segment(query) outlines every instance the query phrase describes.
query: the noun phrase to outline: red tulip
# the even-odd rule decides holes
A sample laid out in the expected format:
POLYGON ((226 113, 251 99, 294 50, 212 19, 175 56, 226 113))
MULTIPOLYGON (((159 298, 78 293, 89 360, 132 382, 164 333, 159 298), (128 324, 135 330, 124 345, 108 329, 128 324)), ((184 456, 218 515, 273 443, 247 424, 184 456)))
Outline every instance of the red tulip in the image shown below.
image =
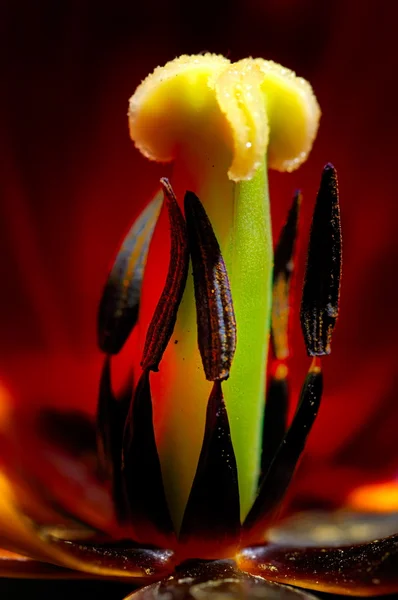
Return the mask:
MULTIPOLYGON (((59 71, 59 84, 48 90, 45 65, 39 64, 42 78, 29 74, 25 61, 14 59, 17 68, 4 102, 5 132, 1 149, 6 194, 1 205, 4 216, 4 277, 8 284, 1 321, 3 343, 1 375, 5 389, 1 413, 1 452, 3 467, 15 486, 12 490, 3 482, 3 500, 16 500, 19 509, 14 514, 11 501, 6 516, 21 532, 13 531, 14 548, 43 560, 104 575, 125 576, 115 563, 96 565, 87 556, 99 550, 52 540, 27 541, 24 513, 28 513, 37 523, 70 528, 74 516, 118 540, 125 536, 136 537, 134 529, 121 528, 113 509, 111 489, 92 473, 96 459, 90 422, 72 411, 94 416, 102 361, 95 347, 95 313, 109 261, 132 215, 138 213, 155 188, 160 168, 147 166, 130 152, 124 134, 123 111, 118 110, 131 88, 128 61, 122 59, 115 73, 110 62, 104 67, 94 111, 89 114, 89 98, 80 91, 94 89, 93 83, 80 77, 78 70, 59 71), (66 443, 72 430, 82 438, 68 449, 66 443), (33 91, 25 101, 29 75, 33 91), (82 498, 76 512, 76 497, 82 498)), ((392 178, 385 175, 392 166, 393 145, 382 136, 386 127, 394 131, 389 90, 391 63, 378 60, 387 47, 388 38, 373 50, 372 86, 351 66, 366 65, 362 47, 348 55, 346 39, 354 40, 348 12, 334 56, 324 55, 322 73, 312 79, 324 112, 321 134, 310 163, 292 178, 270 177, 276 234, 286 210, 286 199, 299 181, 304 192, 303 237, 309 222, 310 200, 317 184, 316 168, 331 157, 338 164, 343 195, 342 218, 345 237, 345 260, 341 316, 330 359, 325 364, 325 394, 320 415, 309 439, 306 453, 289 494, 291 507, 352 505, 374 509, 383 505, 396 508, 396 488, 391 481, 398 473, 395 443, 396 406, 393 401, 395 324, 393 312, 395 290, 391 276, 394 255, 393 232, 392 178), (370 495, 368 484, 389 481, 382 497, 370 495), (383 163, 376 156, 375 145, 383 148, 383 163), (365 132, 369 132, 370 144, 361 142, 365 132), (381 197, 375 210, 374 196, 381 197)), ((306 577, 309 563, 327 571, 334 560, 306 554, 295 570, 283 571, 287 553, 271 546, 262 551, 245 551, 237 558, 240 568, 278 580, 274 567, 283 573, 283 580, 322 589, 348 591, 341 581, 336 584, 320 576, 317 584, 306 577)), ((175 560, 169 553, 150 555, 134 550, 128 560, 124 546, 123 560, 133 576, 161 577, 172 570, 175 560)), ((292 399, 296 397, 306 368, 295 303, 292 317, 293 353, 289 363, 292 399)), ((388 562, 364 584, 353 577, 355 591, 393 591, 397 583, 389 578, 395 567, 388 562)), ((394 556, 395 537, 366 549, 373 564, 388 552, 394 556)), ((130 355, 127 347, 119 363, 120 378, 113 376, 116 389, 120 390, 130 355)), ((364 7, 357 16, 363 32, 373 24, 364 7)), ((302 278, 304 243, 299 251, 297 282, 302 278)), ((354 571, 357 550, 346 551, 347 563, 354 571)), ((141 61, 136 82, 155 61, 148 57, 148 66, 141 61)), ((37 56, 47 55, 45 47, 37 47, 37 56)), ((10 532, 4 527, 3 536, 10 542, 10 532)))

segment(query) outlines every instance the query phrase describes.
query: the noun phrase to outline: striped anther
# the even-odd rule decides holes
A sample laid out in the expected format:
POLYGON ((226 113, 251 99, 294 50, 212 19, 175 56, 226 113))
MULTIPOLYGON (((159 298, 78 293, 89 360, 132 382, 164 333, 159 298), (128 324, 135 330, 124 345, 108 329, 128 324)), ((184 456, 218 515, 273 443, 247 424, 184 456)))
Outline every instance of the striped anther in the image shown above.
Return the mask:
POLYGON ((185 220, 177 202, 175 195, 169 182, 165 177, 161 181, 168 210, 171 235, 171 245, 170 262, 165 285, 148 329, 141 364, 142 368, 156 371, 172 334, 175 324, 179 307, 185 287, 188 273, 189 257, 187 231, 185 220))
POLYGON ((188 191, 185 196, 185 214, 187 223, 190 253, 192 262, 198 327, 198 344, 206 377, 209 381, 224 380, 228 378, 231 365, 236 347, 236 323, 229 280, 218 242, 204 208, 197 196, 192 192, 188 191))

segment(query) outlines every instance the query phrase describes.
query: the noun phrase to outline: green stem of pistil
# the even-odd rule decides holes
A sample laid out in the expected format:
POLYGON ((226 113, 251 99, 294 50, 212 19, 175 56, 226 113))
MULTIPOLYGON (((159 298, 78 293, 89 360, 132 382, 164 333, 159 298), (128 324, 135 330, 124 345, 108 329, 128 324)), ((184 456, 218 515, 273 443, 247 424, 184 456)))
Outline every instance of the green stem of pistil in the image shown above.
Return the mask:
POLYGON ((231 428, 231 433, 238 466, 239 483, 242 519, 246 516, 255 497, 260 469, 261 449, 261 435, 265 403, 266 383, 266 367, 269 341, 272 289, 273 251, 270 206, 266 160, 257 171, 252 180, 238 183, 235 187, 233 232, 232 236, 231 255, 227 261, 237 324, 237 348, 232 366, 230 379, 223 386, 231 428))

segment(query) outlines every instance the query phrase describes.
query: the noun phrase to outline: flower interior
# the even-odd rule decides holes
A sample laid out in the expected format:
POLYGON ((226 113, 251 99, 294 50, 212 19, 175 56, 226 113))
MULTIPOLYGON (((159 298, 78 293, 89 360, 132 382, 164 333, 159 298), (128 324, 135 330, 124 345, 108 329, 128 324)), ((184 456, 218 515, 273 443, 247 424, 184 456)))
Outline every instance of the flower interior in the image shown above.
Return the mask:
MULTIPOLYGON (((103 466, 114 477, 119 514, 131 522, 138 542, 177 547, 181 557, 217 558, 233 554, 242 542, 260 539, 276 513, 319 405, 322 387, 321 363, 314 358, 307 378, 294 422, 286 432, 289 283, 291 276, 300 199, 296 196, 274 260, 267 172, 268 168, 290 171, 298 167, 308 155, 317 132, 320 110, 309 83, 279 65, 260 59, 247 59, 234 63, 215 55, 183 56, 154 71, 143 81, 129 101, 130 134, 138 149, 151 160, 174 163, 171 179, 161 179, 161 189, 132 226, 116 259, 104 291, 99 313, 99 344, 106 355, 99 408, 99 442, 103 466), (136 326, 139 361, 132 361, 133 396, 116 417, 109 405, 122 406, 112 395, 112 360, 121 350, 136 326), (274 375, 267 385, 266 376, 271 323, 273 344, 274 375), (281 481, 280 463, 289 462, 281 481)), ((303 301, 302 322, 309 355, 316 357, 330 352, 330 336, 337 317, 341 256, 336 172, 329 164, 323 174, 314 222, 303 301)))
MULTIPOLYGON (((338 314, 341 267, 341 236, 336 169, 329 163, 323 170, 312 223, 301 309, 301 324, 306 348, 311 360, 292 422, 287 425, 289 299, 301 198, 297 191, 274 253, 271 229, 267 168, 290 171, 299 167, 309 154, 317 131, 321 111, 309 84, 278 64, 260 59, 246 59, 235 63, 216 55, 183 56, 154 71, 143 81, 129 101, 130 134, 137 148, 149 159, 173 164, 171 177, 161 179, 160 188, 132 225, 116 257, 103 291, 98 314, 98 345, 104 355, 96 424, 96 457, 88 452, 90 433, 76 417, 57 425, 49 414, 46 429, 62 444, 62 427, 66 426, 80 438, 79 467, 47 451, 39 475, 52 481, 51 498, 43 508, 30 493, 29 515, 35 523, 49 522, 47 534, 41 526, 40 535, 53 544, 52 562, 79 569, 80 556, 90 556, 90 572, 96 573, 95 550, 81 542, 88 530, 92 540, 107 543, 106 572, 123 577, 125 568, 160 573, 189 558, 220 559, 233 557, 249 545, 261 542, 276 519, 319 408, 322 394, 321 357, 330 353, 331 338, 338 314), (128 380, 120 391, 114 384, 114 367, 119 355, 126 354, 130 367, 128 380), (66 518, 84 525, 76 528, 76 537, 54 530, 61 507, 66 518), (122 541, 128 548, 123 555, 124 569, 112 570, 112 545, 122 541), (92 487, 80 483, 89 472, 92 487), (69 472, 67 487, 61 473, 69 472), (82 494, 77 507, 76 494, 82 494)), ((5 507, 18 504, 11 496, 27 497, 28 488, 38 491, 34 457, 23 455, 30 472, 30 481, 19 478, 16 492, 0 479, 5 507)), ((45 547, 35 542, 31 548, 39 558, 47 558, 45 547)), ((9 521, 19 521, 13 511, 9 521)))

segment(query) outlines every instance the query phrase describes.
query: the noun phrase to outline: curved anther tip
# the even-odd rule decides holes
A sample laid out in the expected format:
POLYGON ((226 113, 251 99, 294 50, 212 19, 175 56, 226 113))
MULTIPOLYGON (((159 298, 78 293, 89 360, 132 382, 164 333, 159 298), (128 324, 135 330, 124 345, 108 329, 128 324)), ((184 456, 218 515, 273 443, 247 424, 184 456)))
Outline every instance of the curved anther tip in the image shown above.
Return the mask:
POLYGON ((337 320, 339 309, 340 287, 342 264, 342 240, 337 173, 332 164, 328 163, 323 170, 315 207, 311 230, 301 308, 301 323, 307 351, 310 356, 320 356, 330 354, 332 335, 337 320))
POLYGON ((160 183, 162 187, 163 191, 169 199, 177 200, 176 199, 176 197, 170 182, 168 178, 164 177, 160 178, 160 183))

